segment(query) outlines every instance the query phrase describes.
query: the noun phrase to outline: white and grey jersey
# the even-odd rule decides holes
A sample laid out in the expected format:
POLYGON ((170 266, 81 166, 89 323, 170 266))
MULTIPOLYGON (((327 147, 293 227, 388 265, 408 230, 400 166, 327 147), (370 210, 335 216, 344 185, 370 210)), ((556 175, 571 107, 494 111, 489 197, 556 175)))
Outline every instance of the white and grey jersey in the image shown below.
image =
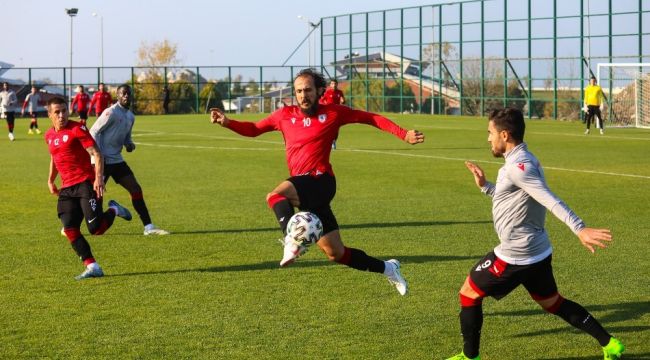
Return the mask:
POLYGON ((40 95, 37 93, 33 94, 31 93, 27 95, 25 99, 26 107, 27 112, 36 112, 38 108, 38 104, 40 100, 40 95))
POLYGON ((495 229, 500 240, 500 244, 494 249, 496 255, 508 263, 518 265, 532 264, 542 260, 552 253, 552 248, 547 234, 544 228, 546 209, 563 222, 576 234, 585 227, 583 221, 549 189, 546 183, 543 170, 537 158, 529 152, 525 143, 521 143, 505 155, 505 165, 499 169, 496 185, 487 182, 482 188, 482 192, 493 198, 493 205, 492 209, 495 229))
POLYGON ((133 144, 131 133, 135 118, 132 111, 123 107, 118 102, 103 112, 90 129, 90 134, 95 140, 104 158, 105 164, 112 164, 124 162, 121 152, 124 145, 133 144))
POLYGON ((1 107, 7 112, 15 111, 14 107, 17 103, 17 98, 15 92, 10 90, 6 91, 2 90, 4 91, 0 91, 0 107, 1 107))

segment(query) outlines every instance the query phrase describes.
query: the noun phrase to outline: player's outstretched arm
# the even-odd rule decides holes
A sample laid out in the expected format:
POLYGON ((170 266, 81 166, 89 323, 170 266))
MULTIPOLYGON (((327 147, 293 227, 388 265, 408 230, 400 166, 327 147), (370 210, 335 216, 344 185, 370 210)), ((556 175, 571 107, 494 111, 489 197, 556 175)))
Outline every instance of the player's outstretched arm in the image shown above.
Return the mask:
POLYGON ((425 138, 424 134, 417 130, 409 130, 403 140, 412 145, 424 142, 425 138))
POLYGON ((589 228, 585 227, 577 234, 583 246, 587 248, 591 253, 595 253, 595 247, 606 248, 607 246, 607 242, 612 242, 612 237, 611 233, 609 229, 601 229, 589 228))
POLYGON ((215 124, 216 123, 222 126, 223 127, 227 127, 230 120, 231 119, 227 118, 223 111, 218 108, 211 108, 210 111, 211 119, 211 123, 215 124))
POLYGON ((465 164, 468 169, 474 176, 475 182, 478 187, 481 188, 486 184, 486 178, 484 172, 481 167, 480 167, 474 163, 469 161, 465 161, 465 164))

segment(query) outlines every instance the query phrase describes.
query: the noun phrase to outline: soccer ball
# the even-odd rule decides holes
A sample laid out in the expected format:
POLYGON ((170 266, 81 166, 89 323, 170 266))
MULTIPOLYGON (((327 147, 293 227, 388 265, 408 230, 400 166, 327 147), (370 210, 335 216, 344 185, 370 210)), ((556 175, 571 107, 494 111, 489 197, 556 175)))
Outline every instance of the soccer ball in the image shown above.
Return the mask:
POLYGON ((323 228, 321 220, 314 214, 309 212, 298 212, 291 217, 287 226, 287 235, 296 242, 304 246, 308 246, 318 241, 323 234, 323 228))

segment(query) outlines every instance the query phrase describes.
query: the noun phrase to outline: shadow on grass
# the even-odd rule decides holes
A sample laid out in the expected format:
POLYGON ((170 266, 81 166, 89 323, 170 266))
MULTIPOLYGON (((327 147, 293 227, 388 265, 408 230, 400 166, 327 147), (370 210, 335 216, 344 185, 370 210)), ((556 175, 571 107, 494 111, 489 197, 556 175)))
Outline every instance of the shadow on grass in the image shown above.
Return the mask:
MULTIPOLYGON (((577 357, 567 357, 549 358, 547 357, 539 358, 539 360, 560 360, 558 359, 565 360, 602 360, 604 356, 600 355, 589 355, 591 356, 577 357)), ((650 353, 641 353, 635 354, 633 353, 629 354, 626 351, 623 355, 623 359, 628 360, 650 360, 650 353)))
MULTIPOLYGON (((182 273, 199 272, 235 272, 248 271, 271 270, 275 270, 279 269, 279 261, 269 261, 253 264, 246 264, 206 267, 190 269, 148 271, 128 273, 116 274, 107 274, 106 277, 119 277, 130 276, 153 275, 182 273)), ((402 264, 413 264, 448 261, 455 261, 471 259, 476 259, 478 255, 459 256, 447 255, 436 256, 434 255, 417 255, 413 256, 398 256, 399 259, 402 264)), ((342 266, 326 260, 305 260, 297 262, 290 267, 295 268, 304 268, 328 266, 342 266)))
MULTIPOLYGON (((416 227, 429 226, 443 226, 465 224, 491 224, 492 220, 479 220, 475 221, 420 221, 404 222, 382 223, 370 223, 354 224, 340 225, 340 229, 355 229, 378 228, 416 227)), ((172 231, 172 235, 193 234, 227 234, 234 233, 257 232, 277 232, 279 231, 278 227, 268 227, 264 228, 253 228, 231 229, 212 229, 183 231, 172 231)), ((129 234, 118 234, 121 235, 131 235, 129 234)))
MULTIPOLYGON (((639 318, 647 313, 650 313, 650 301, 641 301, 637 302, 631 302, 614 304, 596 305, 591 305, 587 304, 583 305, 590 312, 606 312, 608 313, 596 316, 599 322, 604 323, 631 320, 639 318)), ((533 310, 534 309, 509 312, 498 312, 492 313, 492 315, 515 316, 529 316, 545 314, 541 308, 533 310)), ((650 326, 645 326, 637 330, 646 330, 650 329, 650 326)), ((573 329, 569 327, 566 330, 573 329)), ((556 332, 556 330, 550 332, 556 332)), ((549 333, 548 331, 543 333, 549 333)))

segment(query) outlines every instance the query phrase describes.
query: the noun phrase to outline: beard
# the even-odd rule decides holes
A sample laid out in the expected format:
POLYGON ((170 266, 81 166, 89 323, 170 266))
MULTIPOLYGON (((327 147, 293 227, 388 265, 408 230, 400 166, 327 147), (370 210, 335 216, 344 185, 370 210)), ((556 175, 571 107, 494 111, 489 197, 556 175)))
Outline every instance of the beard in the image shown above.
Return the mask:
POLYGON ((311 117, 315 115, 316 115, 318 108, 318 102, 314 102, 312 105, 307 108, 300 107, 301 112, 305 115, 311 117))

